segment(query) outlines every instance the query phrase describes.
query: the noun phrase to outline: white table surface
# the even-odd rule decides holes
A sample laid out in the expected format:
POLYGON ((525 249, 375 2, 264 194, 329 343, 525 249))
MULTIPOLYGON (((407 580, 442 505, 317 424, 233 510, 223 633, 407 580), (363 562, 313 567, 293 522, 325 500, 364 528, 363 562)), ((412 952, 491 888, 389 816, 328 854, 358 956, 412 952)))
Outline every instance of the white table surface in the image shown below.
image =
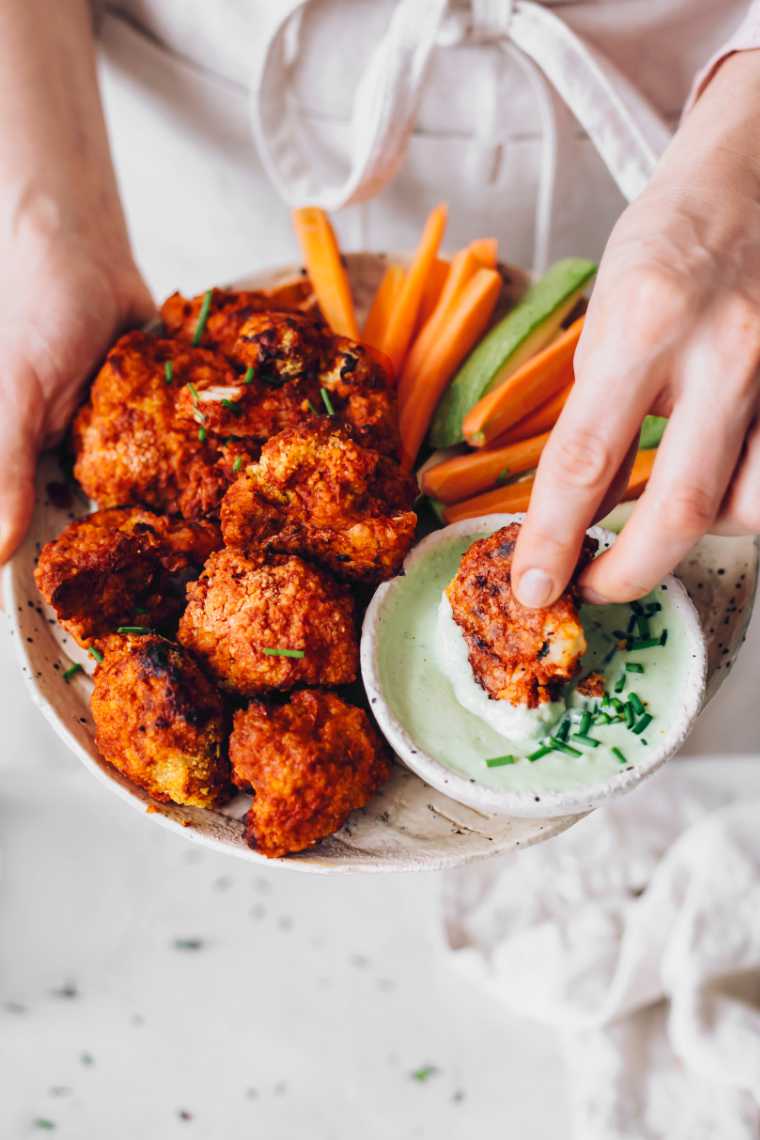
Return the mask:
MULTIPOLYGON (((559 1047, 550 1032, 507 1014, 460 977, 437 945, 438 875, 317 878, 244 865, 178 839, 114 798, 69 755, 27 698, 3 624, 0 639, 0 701, 3 728, 0 779, 0 1136, 5 1140, 40 1135, 55 1124, 54 1135, 81 1140, 159 1140, 176 1135, 200 1138, 255 1137, 290 1140, 305 1134, 318 1140, 403 1140, 414 1137, 551 1140, 568 1135, 568 1099, 559 1047), (424 1083, 410 1075, 426 1064, 437 1069, 424 1083)), ((687 754, 757 753, 759 718, 755 661, 760 663, 760 620, 755 620, 741 666, 704 715, 687 746, 687 754)))

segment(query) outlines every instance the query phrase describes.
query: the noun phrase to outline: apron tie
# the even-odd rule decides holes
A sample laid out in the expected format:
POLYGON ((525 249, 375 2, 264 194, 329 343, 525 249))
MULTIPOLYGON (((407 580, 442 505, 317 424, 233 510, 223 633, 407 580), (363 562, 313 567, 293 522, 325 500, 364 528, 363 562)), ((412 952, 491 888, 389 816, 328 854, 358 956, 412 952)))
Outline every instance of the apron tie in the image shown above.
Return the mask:
MULTIPOLYGON (((543 270, 548 253, 557 165, 558 134, 555 99, 560 97, 591 140, 624 196, 630 201, 644 189, 671 134, 650 104, 612 64, 588 45, 559 17, 535 0, 471 0, 469 10, 451 7, 449 0, 399 0, 383 37, 374 49, 356 91, 351 119, 350 166, 342 179, 321 176, 301 118, 288 97, 290 74, 296 55, 300 16, 309 0, 284 0, 279 5, 267 0, 262 6, 262 27, 254 52, 250 90, 252 127, 264 167, 282 197, 292 205, 311 204, 331 211, 372 198, 393 178, 402 163, 416 119, 433 50, 464 42, 497 45, 521 71, 535 98, 541 125, 542 151, 538 183, 533 268, 543 270)), ((500 114, 490 128, 495 135, 502 129, 500 114)))

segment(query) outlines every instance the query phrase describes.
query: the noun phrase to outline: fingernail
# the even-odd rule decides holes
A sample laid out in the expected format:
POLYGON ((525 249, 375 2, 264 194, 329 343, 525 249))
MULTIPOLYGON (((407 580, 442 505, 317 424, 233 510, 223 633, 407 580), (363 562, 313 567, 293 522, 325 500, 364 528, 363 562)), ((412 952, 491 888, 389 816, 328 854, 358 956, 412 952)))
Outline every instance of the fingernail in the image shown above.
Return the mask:
POLYGON ((516 591, 518 600, 527 607, 536 608, 546 605, 552 595, 553 587, 553 582, 551 578, 544 570, 535 568, 525 571, 519 578, 516 591))
POLYGON ((593 605, 604 605, 609 604, 609 600, 595 590, 585 586, 581 586, 581 594, 583 601, 593 605))

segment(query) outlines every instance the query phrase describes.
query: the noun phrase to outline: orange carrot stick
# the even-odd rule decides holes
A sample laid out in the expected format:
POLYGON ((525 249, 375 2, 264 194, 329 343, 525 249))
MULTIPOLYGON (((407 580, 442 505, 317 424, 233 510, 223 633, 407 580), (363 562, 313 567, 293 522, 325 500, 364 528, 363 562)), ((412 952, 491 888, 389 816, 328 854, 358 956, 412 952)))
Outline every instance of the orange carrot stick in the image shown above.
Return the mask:
POLYGON ((380 347, 391 359, 398 376, 414 331, 425 286, 431 267, 437 255, 445 230, 447 215, 446 205, 440 204, 430 212, 414 257, 406 273, 398 301, 394 306, 380 347))
POLYGON ((477 239, 470 243, 469 248, 475 256, 482 267, 487 268, 496 268, 498 256, 498 242, 496 238, 483 238, 477 239))
POLYGON ((415 329, 415 336, 434 310, 440 297, 450 269, 450 261, 437 257, 431 266, 429 275, 424 288, 415 329))
POLYGON ((466 519, 494 513, 513 513, 527 510, 533 486, 534 480, 532 476, 516 483, 507 485, 445 507, 443 512, 445 523, 453 523, 466 519))
POLYGON ((358 340, 359 334, 347 273, 342 262, 336 237, 328 217, 324 211, 315 207, 302 207, 293 211, 293 224, 301 246, 307 270, 323 315, 334 333, 358 340))
POLYGON ((425 494, 446 504, 454 503, 470 497, 504 482, 506 478, 517 475, 536 467, 550 433, 546 433, 497 449, 484 449, 455 457, 431 466, 424 471, 420 480, 421 489, 425 494))
POLYGON ((400 265, 392 264, 387 267, 375 294, 363 328, 362 337, 364 342, 379 348, 381 346, 390 315, 399 296, 404 278, 404 270, 400 265))
POLYGON ((560 390, 539 406, 531 413, 521 419, 503 434, 487 445, 487 450, 513 444, 550 429, 555 424, 572 388, 572 382, 560 390))
POLYGON ((580 317, 554 341, 530 359, 505 380, 491 389, 465 416, 463 427, 465 440, 473 446, 481 447, 496 438, 546 400, 572 379, 573 356, 583 328, 584 317, 580 317))
POLYGON ((446 385, 462 361, 482 335, 490 319, 501 289, 501 277, 495 270, 479 269, 464 290, 456 304, 451 307, 449 318, 436 343, 432 346, 422 371, 416 376, 400 411, 400 430, 402 445, 402 458, 407 469, 411 469, 435 408, 446 385))
POLYGON ((623 496, 622 501, 626 501, 638 498, 643 491, 651 475, 657 452, 657 448, 644 450, 638 450, 629 477, 626 489, 623 496))

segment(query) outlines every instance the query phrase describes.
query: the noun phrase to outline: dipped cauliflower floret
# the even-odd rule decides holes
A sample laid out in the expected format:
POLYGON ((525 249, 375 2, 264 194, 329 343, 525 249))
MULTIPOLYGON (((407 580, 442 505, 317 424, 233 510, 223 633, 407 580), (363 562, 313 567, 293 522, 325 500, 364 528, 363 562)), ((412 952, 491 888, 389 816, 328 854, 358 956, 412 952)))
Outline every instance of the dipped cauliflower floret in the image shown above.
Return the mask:
MULTIPOLYGON (((73 435, 76 454, 75 475, 88 495, 103 507, 134 503, 196 519, 215 512, 231 476, 231 467, 219 443, 204 434, 193 417, 183 421, 176 416, 177 395, 187 388, 225 387, 236 382, 236 374, 219 354, 135 331, 120 338, 113 346, 93 384, 89 400, 75 420, 73 435)), ((241 462, 254 454, 241 444, 241 462)))
POLYGON ((324 421, 284 431, 264 445, 259 461, 247 468, 225 495, 220 514, 226 545, 249 550, 264 544, 277 551, 297 553, 316 560, 343 578, 376 582, 395 575, 414 538, 417 518, 409 508, 413 499, 413 485, 393 461, 375 451, 359 446, 346 431, 324 421))
POLYGON ((249 557, 229 548, 211 555, 199 580, 188 586, 188 604, 180 622, 178 636, 181 643, 193 652, 226 691, 247 696, 304 685, 338 685, 352 682, 357 676, 358 648, 354 602, 348 590, 333 580, 327 573, 292 556, 255 554, 249 557))
POLYGON ((156 635, 111 636, 105 644, 104 662, 96 670, 91 706, 96 732, 96 743, 104 759, 157 800, 209 808, 225 797, 229 786, 229 766, 224 754, 224 717, 221 696, 193 660, 182 648, 156 635))
MULTIPOLYGON (((522 606, 512 594, 510 577, 512 557, 520 524, 511 524, 472 544, 462 557, 458 571, 446 591, 453 617, 463 632, 469 651, 469 661, 475 678, 491 698, 533 708, 544 702, 556 699, 562 685, 572 678, 586 649, 586 640, 578 613, 576 589, 573 585, 552 605, 543 609, 529 609, 522 606)), ((593 555, 597 545, 587 538, 579 568, 593 555)))
POLYGON ((184 606, 185 583, 198 575, 208 555, 222 544, 218 529, 212 523, 191 523, 160 516, 144 509, 126 507, 99 511, 71 523, 58 538, 44 545, 35 568, 35 581, 43 597, 53 608, 62 626, 82 645, 116 630, 120 625, 139 625, 171 630, 184 606))
POLYGON ((294 694, 285 704, 270 705, 256 700, 235 715, 229 748, 235 785, 254 791, 253 803, 245 821, 248 844, 272 859, 304 849, 339 829, 352 811, 365 806, 390 775, 390 752, 364 711, 350 705, 331 692, 304 689, 294 694))

